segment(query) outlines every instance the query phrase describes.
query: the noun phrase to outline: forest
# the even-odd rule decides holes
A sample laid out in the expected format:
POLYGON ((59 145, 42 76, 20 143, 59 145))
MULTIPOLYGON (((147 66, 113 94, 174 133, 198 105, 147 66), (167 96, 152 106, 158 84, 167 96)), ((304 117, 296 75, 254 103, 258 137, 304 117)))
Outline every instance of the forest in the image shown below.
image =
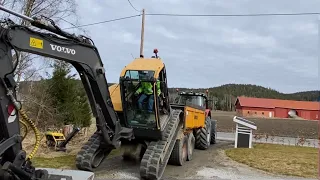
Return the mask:
MULTIPOLYGON (((288 94, 279 92, 273 89, 251 84, 226 84, 220 86, 208 88, 204 88, 193 89, 173 87, 169 89, 170 98, 170 102, 174 102, 177 97, 177 89, 180 91, 187 91, 200 92, 205 93, 207 89, 208 89, 208 95, 209 103, 210 107, 214 110, 233 111, 235 110, 234 103, 236 101, 236 97, 241 96, 263 98, 281 99, 288 100, 311 101, 319 101, 320 91, 309 91, 299 92, 288 94)), ((30 86, 31 82, 22 82, 21 85, 23 87, 22 90, 30 89, 25 86, 30 86)), ((82 84, 80 80, 74 80, 79 82, 79 87, 83 88, 82 84)), ((32 82, 33 86, 37 86, 38 82, 32 82)), ((109 86, 115 83, 108 83, 109 86)))

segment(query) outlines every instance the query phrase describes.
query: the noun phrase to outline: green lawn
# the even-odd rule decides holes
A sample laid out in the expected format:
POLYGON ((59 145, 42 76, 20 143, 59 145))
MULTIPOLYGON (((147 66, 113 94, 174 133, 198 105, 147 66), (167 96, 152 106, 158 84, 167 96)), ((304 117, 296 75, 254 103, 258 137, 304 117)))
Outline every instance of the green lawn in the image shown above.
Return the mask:
POLYGON ((246 148, 238 148, 228 149, 225 151, 227 156, 236 161, 242 163, 246 164, 254 168, 260 169, 269 172, 277 174, 297 176, 309 178, 317 178, 318 174, 318 149, 316 148, 294 146, 290 146, 271 144, 255 144, 252 149, 246 148))

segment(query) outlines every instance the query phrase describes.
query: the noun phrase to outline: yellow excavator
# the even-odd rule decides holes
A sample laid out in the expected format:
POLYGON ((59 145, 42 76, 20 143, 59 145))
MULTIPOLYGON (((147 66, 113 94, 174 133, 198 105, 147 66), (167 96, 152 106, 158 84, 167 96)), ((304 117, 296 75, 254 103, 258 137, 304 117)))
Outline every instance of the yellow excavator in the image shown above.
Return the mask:
POLYGON ((166 167, 167 163, 177 165, 183 165, 185 161, 192 160, 192 155, 195 148, 204 150, 208 148, 211 144, 215 143, 215 136, 211 134, 215 132, 215 126, 212 126, 212 122, 211 118, 206 111, 208 105, 206 97, 200 94, 193 94, 189 96, 181 96, 181 100, 176 104, 169 104, 169 96, 167 82, 167 74, 165 65, 160 57, 159 59, 156 48, 154 54, 156 55, 151 58, 136 58, 123 69, 120 75, 119 83, 108 87, 111 94, 111 100, 123 126, 133 129, 135 139, 128 141, 122 141, 123 155, 123 159, 135 159, 141 161, 140 170, 140 176, 144 179, 160 179, 166 167), (151 83, 153 91, 148 95, 136 93, 143 83, 151 83), (150 98, 152 105, 153 112, 150 112, 150 98), (141 96, 144 96, 145 101, 139 101, 141 96), (192 100, 185 103, 185 97, 192 100), (159 88, 162 93, 157 93, 159 88))

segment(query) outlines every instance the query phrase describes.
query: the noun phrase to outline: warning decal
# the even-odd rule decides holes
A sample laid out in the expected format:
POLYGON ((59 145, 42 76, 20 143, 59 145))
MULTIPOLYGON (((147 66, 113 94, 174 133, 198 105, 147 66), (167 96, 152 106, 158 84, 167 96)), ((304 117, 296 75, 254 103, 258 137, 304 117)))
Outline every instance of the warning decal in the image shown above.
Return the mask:
POLYGON ((30 37, 30 47, 41 49, 43 49, 43 40, 35 38, 30 37))

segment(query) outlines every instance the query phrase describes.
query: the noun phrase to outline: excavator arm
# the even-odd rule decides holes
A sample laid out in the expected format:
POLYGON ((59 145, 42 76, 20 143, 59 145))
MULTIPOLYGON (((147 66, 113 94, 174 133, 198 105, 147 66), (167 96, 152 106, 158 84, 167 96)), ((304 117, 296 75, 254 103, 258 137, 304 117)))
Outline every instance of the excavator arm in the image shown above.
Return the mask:
POLYGON ((0 121, 1 127, 0 138, 0 166, 5 171, 0 170, 0 177, 5 177, 6 172, 12 172, 16 169, 15 176, 20 173, 19 177, 24 177, 21 179, 31 179, 35 176, 28 169, 24 168, 28 158, 25 162, 26 154, 22 149, 19 123, 18 118, 18 112, 22 106, 16 99, 15 89, 16 85, 13 76, 13 74, 18 64, 13 65, 12 51, 16 51, 16 57, 19 57, 18 51, 26 52, 64 61, 73 65, 79 74, 87 94, 97 126, 97 132, 94 134, 100 139, 99 148, 104 148, 109 151, 120 146, 120 140, 124 138, 129 140, 133 138, 133 133, 132 129, 121 127, 120 122, 114 109, 111 100, 107 81, 105 77, 105 70, 98 51, 91 39, 81 36, 75 36, 63 31, 50 20, 25 17, 2 7, 0 9, 28 20, 33 26, 43 30, 51 31, 51 33, 42 32, 34 30, 25 26, 17 25, 10 21, 6 21, 6 26, 0 26, 0 121))

